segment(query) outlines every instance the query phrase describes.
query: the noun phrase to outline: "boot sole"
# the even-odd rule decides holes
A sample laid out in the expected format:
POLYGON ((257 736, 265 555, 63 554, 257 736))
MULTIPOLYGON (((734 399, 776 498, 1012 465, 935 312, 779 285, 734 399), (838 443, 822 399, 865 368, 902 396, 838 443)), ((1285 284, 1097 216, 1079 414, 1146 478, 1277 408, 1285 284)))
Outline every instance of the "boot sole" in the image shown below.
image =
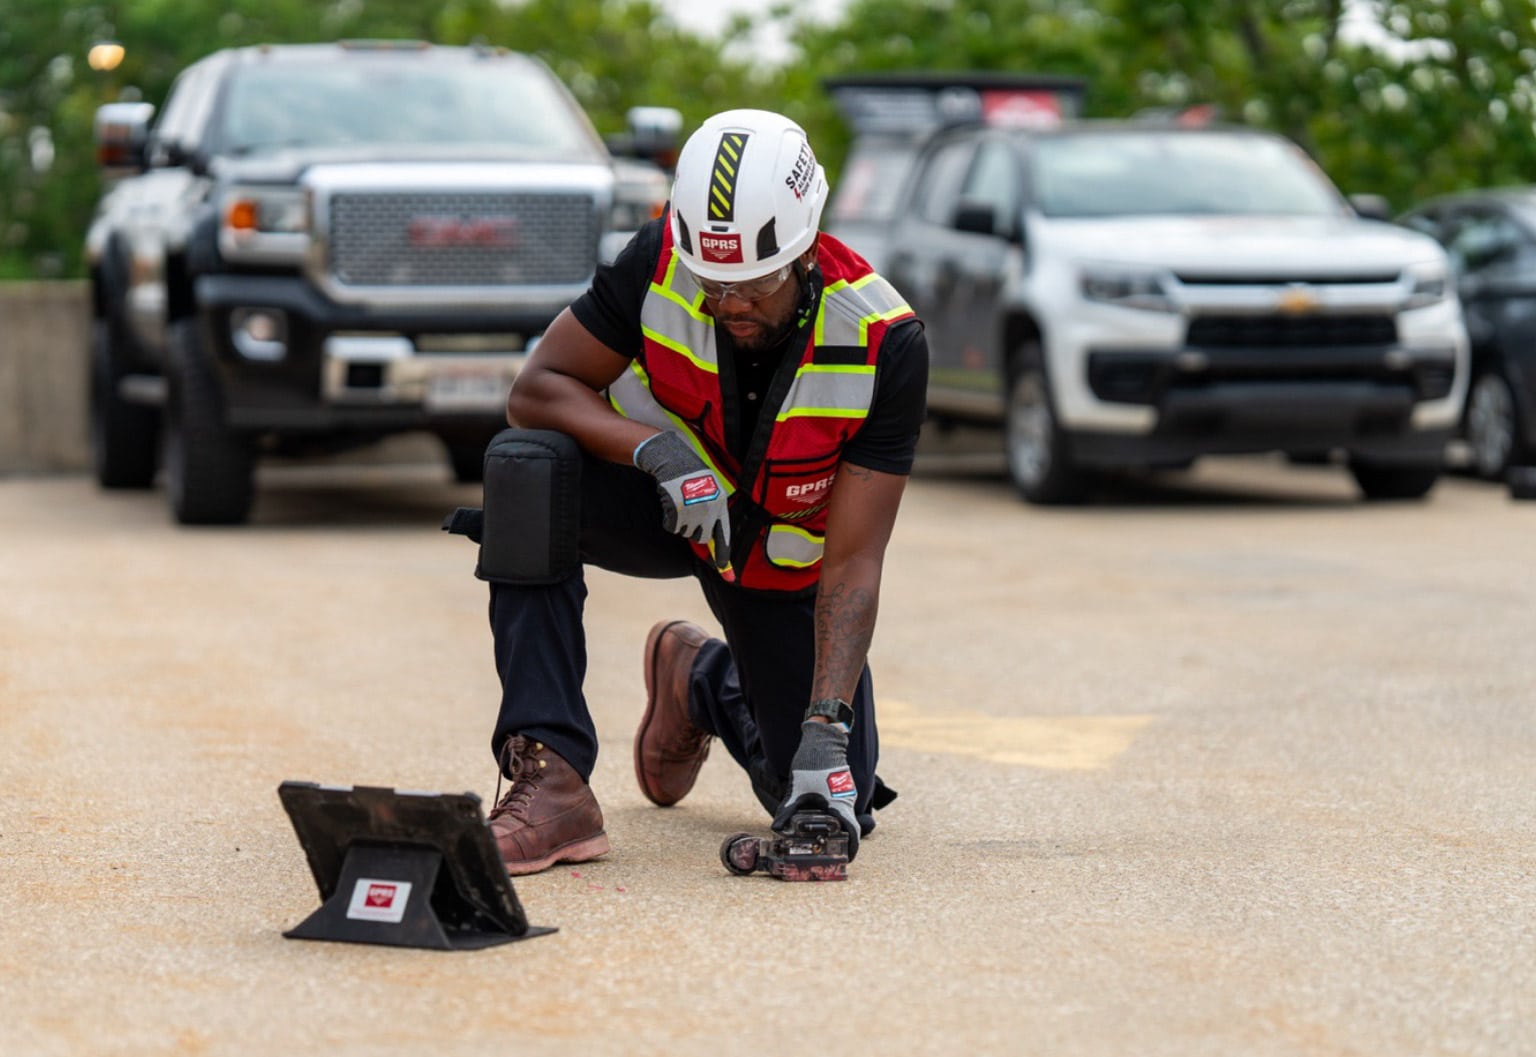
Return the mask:
POLYGON ((578 863, 592 860, 610 852, 610 844, 605 832, 601 832, 591 837, 569 843, 553 850, 543 858, 504 864, 510 876, 519 876, 541 872, 561 862, 578 863))
POLYGON ((660 642, 669 630, 680 624, 689 623, 684 620, 674 620, 655 628, 649 633, 645 646, 645 681, 647 696, 646 710, 636 734, 633 745, 634 767, 638 785, 647 799, 657 806, 668 807, 675 805, 681 798, 673 799, 658 796, 650 787, 647 781, 642 763, 642 743, 655 715, 657 702, 655 682, 657 662, 660 642))

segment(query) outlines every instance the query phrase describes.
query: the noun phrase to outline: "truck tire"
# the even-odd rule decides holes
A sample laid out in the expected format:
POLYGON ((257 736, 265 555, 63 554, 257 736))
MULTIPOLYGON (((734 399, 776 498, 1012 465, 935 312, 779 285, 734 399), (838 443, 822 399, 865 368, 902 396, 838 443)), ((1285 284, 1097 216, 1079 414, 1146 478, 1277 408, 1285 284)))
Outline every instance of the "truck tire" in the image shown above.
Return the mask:
POLYGON ((1086 492, 1086 479, 1071 458, 1069 439, 1061 429, 1057 420, 1038 344, 1031 343, 1018 350, 1010 361, 1003 428, 1005 453, 1010 477, 1023 498, 1032 504, 1053 505, 1081 502, 1086 492))
POLYGON ((1441 463, 1418 464, 1410 463, 1379 463, 1353 457, 1349 464, 1350 471, 1365 499, 1373 501, 1384 500, 1415 500, 1425 497, 1435 485, 1441 473, 1441 463))
POLYGON ((119 392, 119 383, 125 373, 113 326, 107 319, 96 319, 92 326, 90 356, 89 413, 90 441, 94 473, 99 486, 108 489, 145 489, 152 486, 157 468, 161 416, 156 408, 124 402, 119 392))
POLYGON ((224 422, 223 400, 212 368, 204 356, 194 320, 181 320, 172 324, 169 346, 168 391, 164 452, 168 497, 174 518, 181 524, 238 524, 246 521, 252 506, 255 462, 252 448, 245 438, 231 432, 224 422))
POLYGON ((1471 452, 1471 468, 1479 477, 1489 480, 1502 480, 1510 463, 1518 461, 1521 454, 1519 442, 1520 426, 1514 395, 1509 383, 1495 366, 1481 370, 1472 383, 1466 403, 1464 432, 1471 452))
POLYGON ((468 442, 457 440, 445 440, 444 443, 455 482, 462 484, 475 484, 483 481, 485 452, 488 442, 468 442))

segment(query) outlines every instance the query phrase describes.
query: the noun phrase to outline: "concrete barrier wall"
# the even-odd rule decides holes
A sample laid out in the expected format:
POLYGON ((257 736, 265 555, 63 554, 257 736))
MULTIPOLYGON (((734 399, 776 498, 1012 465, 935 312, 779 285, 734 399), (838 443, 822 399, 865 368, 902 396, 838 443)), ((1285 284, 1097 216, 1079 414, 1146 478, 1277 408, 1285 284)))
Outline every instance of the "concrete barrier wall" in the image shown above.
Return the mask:
POLYGON ((88 283, 82 282, 14 283, 0 282, 0 476, 29 473, 72 473, 87 470, 90 464, 87 409, 88 359, 90 315, 88 283))

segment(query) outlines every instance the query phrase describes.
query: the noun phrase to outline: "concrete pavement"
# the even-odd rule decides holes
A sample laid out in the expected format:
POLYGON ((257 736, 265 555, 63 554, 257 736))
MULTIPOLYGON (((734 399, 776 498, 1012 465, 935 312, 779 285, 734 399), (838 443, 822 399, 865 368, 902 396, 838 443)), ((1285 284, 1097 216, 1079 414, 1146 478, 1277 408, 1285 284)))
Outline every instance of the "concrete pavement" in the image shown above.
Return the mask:
POLYGON ((716 857, 723 836, 766 823, 740 772, 718 751, 680 807, 656 810, 635 788, 628 750, 641 705, 640 650, 647 627, 662 616, 711 621, 692 584, 589 576, 590 699, 605 745, 594 780, 615 849, 604 861, 515 881, 530 918, 558 934, 468 954, 284 941, 318 899, 274 790, 286 778, 493 794, 496 779, 487 744, 497 691, 472 545, 437 531, 444 510, 478 500, 436 464, 266 468, 253 525, 225 531, 172 528, 160 494, 100 494, 82 477, 0 480, 0 1052, 12 1057, 94 1054, 643 1054, 1440 1055, 1536 1054, 1536 694, 1531 683, 1536 510, 1483 483, 1448 478, 1426 504, 1361 505, 1342 471, 1240 459, 1112 493, 1079 510, 1028 509, 995 477, 934 456, 913 479, 891 552, 874 657, 887 781, 901 792, 841 885, 796 885, 727 876, 716 857))

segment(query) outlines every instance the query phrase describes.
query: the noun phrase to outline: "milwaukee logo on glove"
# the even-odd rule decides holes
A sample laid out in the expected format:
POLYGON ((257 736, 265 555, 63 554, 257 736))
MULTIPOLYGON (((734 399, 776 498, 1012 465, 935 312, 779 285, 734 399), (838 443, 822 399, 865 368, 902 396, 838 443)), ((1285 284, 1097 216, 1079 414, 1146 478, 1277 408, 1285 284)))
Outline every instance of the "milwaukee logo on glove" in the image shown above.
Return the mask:
POLYGON ((692 504, 711 500, 719 496, 719 486, 713 474, 705 474, 682 481, 680 489, 684 504, 692 504))
POLYGON ((827 782, 830 796, 841 798, 848 798, 856 796, 856 787, 850 771, 845 770, 827 775, 827 782))

